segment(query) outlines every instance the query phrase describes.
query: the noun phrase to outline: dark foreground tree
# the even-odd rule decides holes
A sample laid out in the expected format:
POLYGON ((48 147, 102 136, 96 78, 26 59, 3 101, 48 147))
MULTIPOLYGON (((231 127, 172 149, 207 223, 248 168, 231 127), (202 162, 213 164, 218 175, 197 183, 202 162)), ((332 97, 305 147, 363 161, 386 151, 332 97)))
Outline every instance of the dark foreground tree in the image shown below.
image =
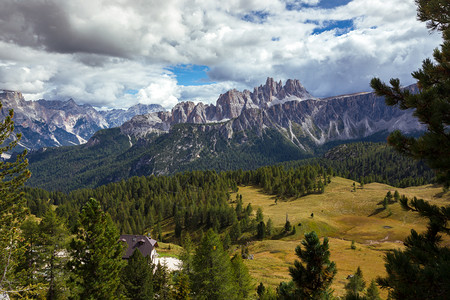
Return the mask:
POLYGON ((381 300, 380 293, 379 295, 379 290, 376 284, 375 280, 372 280, 368 288, 367 289, 365 296, 367 300, 381 300))
POLYGON ((39 225, 40 242, 42 247, 41 254, 43 275, 48 284, 48 288, 46 296, 47 300, 60 299, 66 299, 69 292, 65 284, 67 276, 65 266, 67 262, 67 256, 60 253, 64 253, 67 248, 68 233, 64 225, 62 220, 58 218, 56 214, 52 209, 48 209, 41 221, 39 225))
POLYGON ((144 257, 137 248, 133 253, 128 260, 127 264, 124 268, 121 274, 121 280, 124 287, 124 292, 125 296, 129 299, 144 300, 153 298, 153 285, 152 281, 153 279, 153 270, 151 261, 149 257, 144 257))
POLYGON ((441 245, 442 241, 442 233, 449 235, 450 231, 449 223, 450 217, 450 207, 438 207, 423 200, 414 198, 409 204, 407 198, 401 198, 400 203, 404 209, 417 212, 422 216, 428 218, 428 228, 425 233, 419 234, 415 230, 411 230, 411 235, 407 237, 404 243, 406 249, 403 251, 395 250, 385 256, 386 264, 387 277, 377 279, 378 284, 382 287, 389 290, 389 294, 392 299, 446 299, 450 294, 450 248, 441 245))
POLYGON ((119 297, 120 273, 125 263, 122 259, 123 251, 123 246, 119 241, 119 233, 112 221, 110 216, 103 212, 98 201, 91 198, 87 202, 83 207, 79 218, 79 222, 75 238, 71 241, 70 248, 71 260, 69 263, 70 270, 75 277, 73 278, 79 291, 79 299, 116 299, 119 297))
POLYGON ((153 277, 153 288, 155 296, 155 298, 160 299, 169 299, 171 292, 170 286, 171 280, 171 274, 169 270, 165 261, 164 260, 163 264, 158 263, 155 267, 155 271, 153 277))
POLYGON ((450 184, 450 67, 450 17, 450 2, 445 0, 415 0, 418 7, 418 19, 427 23, 429 29, 442 32, 444 40, 440 50, 435 48, 433 55, 435 62, 430 59, 423 60, 422 69, 411 74, 417 81, 420 93, 412 93, 401 88, 399 79, 390 79, 391 88, 376 78, 372 79, 371 84, 377 95, 384 96, 387 104, 393 106, 398 105, 400 109, 414 109, 414 114, 421 122, 427 126, 427 132, 418 138, 405 136, 399 131, 393 132, 388 139, 388 143, 400 152, 416 159, 423 160, 437 173, 437 179, 448 188, 450 184))
MULTIPOLYGON (((435 63, 430 58, 424 61, 421 69, 412 74, 414 78, 418 80, 419 93, 413 94, 406 90, 401 90, 399 79, 391 79, 389 87, 376 78, 371 81, 371 85, 378 95, 385 96, 387 105, 398 105, 402 109, 415 109, 414 114, 421 122, 427 126, 427 132, 419 138, 406 137, 398 131, 390 135, 388 141, 397 150, 416 159, 424 159, 430 167, 436 171, 438 179, 447 189, 450 184, 450 52, 450 2, 442 0, 415 0, 418 7, 418 19, 427 23, 429 29, 443 32, 443 42, 440 49, 435 49, 434 55, 435 63)), ((441 234, 449 235, 448 221, 450 217, 450 206, 444 207, 438 207, 421 200, 414 199, 409 204, 407 199, 402 197, 400 201, 404 209, 415 211, 428 219, 428 227, 425 233, 420 234, 413 230, 404 243, 407 248, 403 251, 395 250, 385 256, 387 277, 377 279, 378 284, 389 291, 389 296, 393 299, 447 299, 450 294, 450 249, 441 244, 442 238, 441 234)))
POLYGON ((335 263, 329 260, 330 254, 329 250, 328 239, 324 238, 322 245, 315 231, 305 234, 305 238, 301 243, 303 248, 299 245, 295 250, 296 254, 301 260, 301 262, 297 260, 294 263, 294 267, 290 267, 289 270, 296 288, 295 291, 295 295, 297 299, 318 299, 327 298, 330 294, 329 288, 337 271, 335 263))
POLYGON ((345 287, 346 292, 345 299, 352 299, 356 297, 359 297, 362 292, 364 289, 366 284, 363 278, 363 275, 361 270, 359 266, 355 273, 349 278, 347 283, 345 287))
POLYGON ((252 280, 250 276, 247 268, 243 262, 241 255, 235 254, 231 260, 232 271, 234 280, 234 287, 236 291, 237 297, 239 299, 247 299, 250 295, 250 293, 254 288, 252 284, 252 280))
MULTIPOLYGON (((22 291, 32 291, 34 287, 24 286, 17 280, 13 271, 23 250, 18 243, 20 234, 19 229, 26 216, 25 204, 25 200, 21 191, 26 180, 30 177, 30 171, 27 169, 28 163, 25 158, 26 150, 23 153, 17 156, 15 161, 9 162, 0 160, 0 296, 4 293, 12 294, 22 291)), ((10 151, 17 145, 21 138, 21 134, 13 134, 14 128, 14 123, 12 119, 14 115, 13 110, 10 110, 8 116, 0 124, 0 154, 10 151)), ((2 106, 0 102, 0 110, 2 106)))
POLYGON ((228 255, 224 250, 221 242, 217 234, 211 229, 209 229, 202 239, 195 253, 193 260, 193 273, 191 274, 192 290, 197 299, 234 299, 236 296, 236 291, 233 280, 233 273, 231 267, 230 259, 228 255))

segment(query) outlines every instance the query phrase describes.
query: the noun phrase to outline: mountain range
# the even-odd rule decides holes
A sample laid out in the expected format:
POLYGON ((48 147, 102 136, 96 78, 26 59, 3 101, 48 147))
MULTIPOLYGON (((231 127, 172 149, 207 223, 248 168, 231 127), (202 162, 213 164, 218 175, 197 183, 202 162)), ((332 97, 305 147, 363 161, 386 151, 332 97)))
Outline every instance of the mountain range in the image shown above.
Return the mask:
POLYGON ((0 90, 0 100, 2 104, 2 108, 0 114, 3 118, 7 115, 10 109, 14 110, 15 131, 23 134, 20 143, 21 148, 25 148, 31 150, 36 150, 45 147, 53 147, 84 144, 96 132, 101 129, 116 127, 121 125, 137 114, 143 114, 156 111, 165 111, 162 106, 154 104, 147 105, 139 104, 133 106, 126 110, 118 109, 106 111, 100 111, 88 104, 79 105, 72 99, 65 101, 51 100, 26 101, 21 93, 16 91, 0 90))
MULTIPOLYGON (((211 128, 221 131, 225 138, 230 139, 242 132, 245 137, 248 130, 254 130, 260 137, 267 128, 276 130, 294 145, 307 152, 313 152, 316 147, 332 141, 343 140, 361 139, 380 132, 388 132, 399 129, 406 133, 410 133, 424 129, 412 115, 412 111, 404 111, 385 105, 383 98, 369 92, 319 99, 312 97, 298 80, 287 80, 285 85, 268 78, 265 84, 256 88, 251 92, 247 90, 240 92, 236 90, 231 90, 220 96, 215 105, 206 105, 202 103, 184 102, 178 104, 169 112, 159 112, 136 116, 121 126, 121 132, 130 136, 143 137, 151 133, 168 133, 174 125, 184 123, 205 125, 204 129, 211 128)), ((416 86, 407 87, 414 91, 416 86)))
MULTIPOLYGON (((221 95, 215 104, 181 102, 170 111, 154 112, 135 116, 119 127, 97 131, 85 144, 71 147, 47 148, 29 154, 30 168, 34 175, 29 184, 49 189, 73 189, 79 187, 93 187, 137 175, 170 174, 180 171, 203 169, 225 170, 232 169, 250 169, 269 164, 315 156, 335 145, 352 141, 370 140, 375 141, 384 140, 390 131, 398 129, 410 134, 423 131, 424 127, 419 123, 410 110, 403 110, 386 105, 383 98, 369 92, 319 99, 314 97, 296 80, 287 80, 285 84, 268 78, 265 84, 248 91, 231 90, 221 95)), ((418 87, 410 85, 409 90, 415 91, 418 87)))

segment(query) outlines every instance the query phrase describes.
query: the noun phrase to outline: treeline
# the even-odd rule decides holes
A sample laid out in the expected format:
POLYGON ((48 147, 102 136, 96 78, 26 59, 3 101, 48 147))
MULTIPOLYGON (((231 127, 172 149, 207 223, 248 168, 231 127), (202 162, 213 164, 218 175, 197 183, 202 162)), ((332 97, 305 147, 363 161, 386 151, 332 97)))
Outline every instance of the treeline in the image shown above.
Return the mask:
POLYGON ((336 176, 347 178, 365 184, 375 182, 384 183, 396 187, 402 188, 410 186, 415 186, 427 184, 435 182, 435 173, 421 161, 416 161, 411 158, 399 154, 391 147, 384 143, 359 142, 359 143, 346 144, 338 146, 328 151, 323 158, 319 158, 283 163, 286 168, 295 168, 296 166, 308 164, 317 164, 332 172, 336 176))
MULTIPOLYGON (((173 176, 160 176, 136 177, 116 183, 106 185, 93 189, 80 189, 67 194, 59 192, 49 192, 41 189, 31 188, 25 188, 27 204, 33 214, 39 217, 46 211, 49 205, 57 205, 56 211, 59 217, 67 220, 68 226, 72 228, 76 225, 78 213, 86 199, 93 198, 97 199, 105 211, 109 213, 117 226, 122 233, 143 233, 152 228, 154 236, 163 238, 161 227, 163 221, 169 218, 174 218, 178 237, 182 230, 195 230, 199 228, 209 229, 213 228, 220 231, 242 220, 242 215, 229 204, 236 202, 231 196, 231 192, 238 192, 238 185, 247 185, 260 186, 265 192, 275 195, 280 198, 299 197, 314 193, 322 193, 329 180, 330 173, 326 173, 323 167, 317 166, 299 166, 290 170, 278 165, 250 171, 231 171, 219 173, 212 171, 196 171, 177 174, 173 176)), ((242 229, 250 227, 245 224, 241 224, 242 229)))

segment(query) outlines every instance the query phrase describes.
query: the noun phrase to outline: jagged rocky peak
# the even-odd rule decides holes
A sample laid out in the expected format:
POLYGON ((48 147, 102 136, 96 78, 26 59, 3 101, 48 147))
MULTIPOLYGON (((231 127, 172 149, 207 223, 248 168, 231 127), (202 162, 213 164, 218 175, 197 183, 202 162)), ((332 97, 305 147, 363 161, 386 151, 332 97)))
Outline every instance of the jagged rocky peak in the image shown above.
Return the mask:
POLYGON ((272 78, 268 77, 264 85, 254 88, 253 94, 247 90, 240 92, 234 89, 222 94, 217 101, 215 119, 219 120, 236 118, 241 114, 243 110, 257 108, 264 108, 283 103, 287 101, 300 101, 308 99, 315 99, 302 85, 298 80, 288 79, 283 87, 282 81, 277 82, 272 78))
POLYGON ((0 99, 1 99, 5 102, 11 103, 17 105, 20 103, 25 101, 25 100, 21 92, 17 91, 7 90, 1 90, 0 88, 0 99))
POLYGON ((181 102, 176 105, 172 110, 172 121, 178 123, 184 123, 188 121, 188 117, 190 116, 196 105, 192 102, 191 101, 187 101, 185 102, 181 102))
MULTIPOLYGON (((204 124, 214 122, 222 122, 238 118, 246 111, 257 109, 252 113, 256 114, 256 111, 287 102, 292 101, 300 101, 310 99, 314 99, 302 85, 298 80, 289 79, 283 87, 282 81, 277 82, 272 78, 267 78, 266 83, 254 89, 253 93, 247 90, 241 92, 235 89, 230 90, 225 93, 220 95, 216 102, 216 105, 206 105, 202 103, 196 104, 190 101, 177 103, 170 112, 164 115, 159 114, 158 117, 165 126, 161 126, 158 122, 158 129, 169 129, 173 124, 184 123, 189 123, 204 124)), ((146 119, 139 119, 144 122, 143 127, 148 129, 149 125, 146 119)), ((134 126, 139 126, 138 117, 132 122, 134 126)), ((127 129, 125 131, 130 132, 129 128, 130 124, 126 124, 127 129)), ((145 130, 139 130, 140 133, 145 130)))
POLYGON ((220 95, 217 101, 216 106, 216 112, 215 119, 218 121, 225 119, 229 119, 238 117, 241 113, 247 102, 253 102, 250 94, 248 91, 240 92, 234 89, 220 95))
POLYGON ((294 79, 288 79, 283 87, 282 81, 277 82, 272 78, 267 78, 265 85, 254 89, 252 96, 253 101, 261 107, 274 105, 289 101, 297 100, 298 101, 309 99, 315 99, 302 85, 299 80, 294 79))

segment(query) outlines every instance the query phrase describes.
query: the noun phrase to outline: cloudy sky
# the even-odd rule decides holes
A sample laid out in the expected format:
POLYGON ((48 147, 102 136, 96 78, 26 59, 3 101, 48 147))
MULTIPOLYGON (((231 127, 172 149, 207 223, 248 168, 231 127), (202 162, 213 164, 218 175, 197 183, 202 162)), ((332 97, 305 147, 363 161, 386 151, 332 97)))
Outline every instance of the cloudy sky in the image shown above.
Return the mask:
POLYGON ((79 103, 89 103, 97 107, 112 108, 125 108, 138 103, 159 103, 168 109, 178 102, 187 100, 214 103, 220 93, 232 88, 243 90, 264 84, 267 77, 272 77, 276 80, 299 79, 309 92, 317 97, 322 97, 370 90, 369 81, 374 75, 387 81, 392 77, 399 77, 405 86, 414 82, 410 74, 419 68, 423 59, 429 57, 442 40, 438 33, 428 33, 425 24, 416 21, 416 8, 413 0, 184 0, 36 0, 30 1, 2 0, 0 12, 0 89, 20 90, 29 101, 42 98, 64 100, 72 98, 79 103))

